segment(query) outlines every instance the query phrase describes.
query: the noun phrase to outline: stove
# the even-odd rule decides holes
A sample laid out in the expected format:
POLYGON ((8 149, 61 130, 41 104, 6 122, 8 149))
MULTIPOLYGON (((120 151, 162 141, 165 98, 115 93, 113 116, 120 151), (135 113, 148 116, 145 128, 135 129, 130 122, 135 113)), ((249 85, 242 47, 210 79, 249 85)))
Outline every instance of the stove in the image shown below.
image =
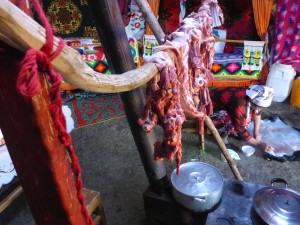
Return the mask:
POLYGON ((255 193, 260 189, 264 187, 264 186, 252 183, 240 181, 230 180, 225 179, 223 193, 221 201, 219 207, 212 212, 208 214, 207 219, 205 224, 208 225, 253 225, 251 217, 252 205, 252 201, 255 193))
POLYGON ((252 200, 256 191, 264 187, 264 186, 252 183, 227 179, 224 179, 224 185, 222 198, 217 208, 211 212, 205 213, 196 213, 186 209, 179 205, 173 198, 171 192, 164 193, 160 195, 154 193, 148 188, 144 193, 144 205, 148 224, 153 225, 254 225, 251 218, 252 200))

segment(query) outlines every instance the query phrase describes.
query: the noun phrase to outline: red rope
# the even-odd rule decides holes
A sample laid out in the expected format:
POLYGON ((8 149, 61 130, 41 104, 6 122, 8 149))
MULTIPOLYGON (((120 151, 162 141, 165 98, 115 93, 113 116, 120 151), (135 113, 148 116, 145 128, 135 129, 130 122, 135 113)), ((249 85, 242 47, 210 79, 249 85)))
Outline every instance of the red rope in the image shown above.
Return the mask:
POLYGON ((64 46, 64 42, 61 38, 59 44, 55 51, 53 51, 53 43, 54 39, 53 30, 48 21, 44 13, 38 0, 32 0, 38 15, 46 31, 46 42, 40 50, 32 49, 28 50, 24 58, 21 63, 21 68, 18 75, 17 86, 18 91, 25 96, 31 97, 37 94, 41 88, 39 77, 38 68, 46 72, 51 85, 49 95, 51 103, 50 106, 50 110, 52 118, 60 139, 65 146, 70 156, 72 162, 71 166, 75 175, 76 183, 77 197, 81 205, 81 210, 87 225, 94 225, 93 221, 86 208, 84 197, 82 190, 83 185, 81 175, 81 170, 79 162, 74 149, 70 134, 66 131, 66 120, 62 110, 62 103, 60 93, 60 89, 62 78, 60 74, 55 71, 51 63, 52 60, 59 55, 64 46))

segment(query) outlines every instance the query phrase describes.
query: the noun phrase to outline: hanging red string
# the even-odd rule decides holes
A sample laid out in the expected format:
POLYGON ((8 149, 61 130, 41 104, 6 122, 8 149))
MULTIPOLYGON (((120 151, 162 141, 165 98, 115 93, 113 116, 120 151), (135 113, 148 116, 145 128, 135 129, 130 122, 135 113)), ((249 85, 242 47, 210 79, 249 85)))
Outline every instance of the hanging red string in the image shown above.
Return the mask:
POLYGON ((46 33, 46 41, 40 50, 32 49, 28 50, 24 58, 21 63, 20 71, 18 75, 17 86, 18 91, 25 96, 31 97, 35 95, 40 91, 41 87, 38 74, 39 69, 46 72, 51 85, 49 95, 51 103, 50 104, 50 110, 52 118, 60 139, 65 146, 68 152, 72 162, 72 169, 75 175, 76 183, 77 197, 81 205, 81 210, 88 225, 93 225, 93 221, 86 208, 84 197, 82 190, 83 185, 81 175, 81 169, 73 145, 70 134, 66 131, 66 120, 62 110, 62 103, 60 93, 60 89, 62 78, 60 74, 55 71, 51 62, 55 58, 58 56, 64 46, 63 40, 59 38, 59 44, 55 51, 53 50, 54 44, 54 39, 53 30, 43 11, 41 6, 38 0, 32 0, 33 4, 43 26, 44 26, 46 33))

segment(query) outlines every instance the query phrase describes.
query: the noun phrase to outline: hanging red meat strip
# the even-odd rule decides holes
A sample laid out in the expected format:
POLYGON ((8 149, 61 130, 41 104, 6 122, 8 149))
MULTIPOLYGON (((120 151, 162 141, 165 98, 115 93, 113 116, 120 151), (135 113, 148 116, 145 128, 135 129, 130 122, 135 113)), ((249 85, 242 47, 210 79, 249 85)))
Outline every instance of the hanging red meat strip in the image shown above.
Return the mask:
POLYGON ((159 76, 150 81, 147 85, 147 101, 139 119, 139 123, 146 132, 151 132, 156 124, 162 127, 164 134, 163 139, 155 142, 154 147, 154 160, 161 160, 166 159, 172 161, 176 158, 177 170, 178 175, 181 161, 182 154, 181 129, 183 123, 187 118, 197 118, 200 126, 200 133, 203 134, 204 130, 204 119, 206 115, 210 115, 213 110, 210 98, 207 84, 209 79, 213 79, 210 69, 213 61, 214 51, 214 38, 212 34, 212 25, 211 6, 215 8, 222 19, 222 14, 216 0, 205 0, 197 13, 192 13, 181 22, 181 27, 169 35, 165 43, 155 48, 155 53, 151 58, 146 61, 155 63, 160 72, 159 76))

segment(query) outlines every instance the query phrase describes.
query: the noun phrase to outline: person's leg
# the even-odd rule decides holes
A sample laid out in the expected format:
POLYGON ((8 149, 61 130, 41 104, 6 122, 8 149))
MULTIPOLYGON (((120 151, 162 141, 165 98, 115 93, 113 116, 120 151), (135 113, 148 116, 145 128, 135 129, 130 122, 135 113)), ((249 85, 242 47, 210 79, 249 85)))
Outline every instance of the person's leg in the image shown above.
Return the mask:
POLYGON ((229 114, 225 110, 221 110, 212 114, 210 117, 216 128, 223 141, 225 145, 227 145, 229 144, 228 139, 229 134, 234 130, 233 127, 229 114))

